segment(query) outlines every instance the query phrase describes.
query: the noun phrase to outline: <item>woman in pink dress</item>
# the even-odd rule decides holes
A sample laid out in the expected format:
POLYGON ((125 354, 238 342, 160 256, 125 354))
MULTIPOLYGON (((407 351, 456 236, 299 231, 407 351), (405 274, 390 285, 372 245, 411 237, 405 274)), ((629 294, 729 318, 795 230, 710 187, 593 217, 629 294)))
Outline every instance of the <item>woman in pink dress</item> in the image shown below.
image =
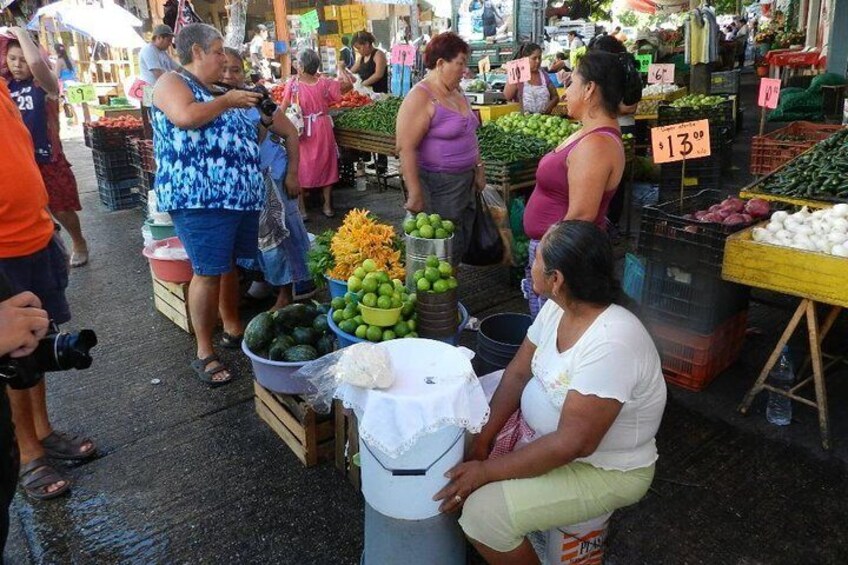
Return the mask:
MULTIPOLYGON (((300 75, 289 82, 284 93, 283 110, 287 109, 292 103, 299 104, 303 115, 304 127, 300 139, 300 154, 299 181, 303 190, 321 189, 323 193, 323 214, 329 218, 334 216, 331 198, 332 186, 339 180, 338 165, 338 152, 333 130, 333 123, 329 113, 329 104, 340 101, 342 94, 352 89, 352 83, 317 76, 321 61, 317 53, 311 49, 306 49, 299 54, 300 75)), ((307 220, 303 200, 303 192, 300 194, 300 206, 305 220, 307 220)))

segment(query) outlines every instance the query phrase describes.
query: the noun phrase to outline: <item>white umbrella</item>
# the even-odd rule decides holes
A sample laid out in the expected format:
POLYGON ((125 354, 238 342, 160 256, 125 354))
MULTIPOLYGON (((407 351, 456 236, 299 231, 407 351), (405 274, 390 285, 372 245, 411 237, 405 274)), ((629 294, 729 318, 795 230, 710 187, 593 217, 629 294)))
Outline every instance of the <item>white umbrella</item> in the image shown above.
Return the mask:
POLYGON ((144 47, 146 43, 134 28, 142 26, 142 22, 128 11, 111 3, 103 5, 73 4, 67 0, 63 0, 40 8, 27 26, 30 30, 39 30, 39 19, 46 18, 53 22, 49 29, 73 31, 89 37, 98 42, 114 47, 133 49, 144 47))

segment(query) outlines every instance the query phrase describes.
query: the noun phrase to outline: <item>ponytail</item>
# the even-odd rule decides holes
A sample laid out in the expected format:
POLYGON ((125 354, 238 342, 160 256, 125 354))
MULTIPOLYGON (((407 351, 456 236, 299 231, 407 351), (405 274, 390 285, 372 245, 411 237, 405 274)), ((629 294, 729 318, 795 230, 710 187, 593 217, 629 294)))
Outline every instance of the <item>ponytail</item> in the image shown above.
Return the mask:
POLYGON ((642 97, 642 78, 634 56, 629 53, 619 54, 619 60, 622 66, 624 73, 624 82, 622 92, 622 103, 626 106, 631 106, 638 103, 642 97))

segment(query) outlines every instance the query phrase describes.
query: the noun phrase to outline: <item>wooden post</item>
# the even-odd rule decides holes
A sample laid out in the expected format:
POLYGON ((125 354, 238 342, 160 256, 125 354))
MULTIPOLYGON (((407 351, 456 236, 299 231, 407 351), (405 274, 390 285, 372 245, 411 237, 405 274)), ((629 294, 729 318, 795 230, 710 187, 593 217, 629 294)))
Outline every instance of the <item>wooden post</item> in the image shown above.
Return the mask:
POLYGON ((761 112, 759 128, 759 134, 761 137, 764 133, 764 131, 766 116, 766 109, 765 107, 761 107, 761 112))
POLYGON ((276 41, 286 41, 288 45, 287 53, 279 57, 279 61, 282 65, 281 74, 283 81, 289 78, 291 66, 289 54, 291 50, 291 45, 287 20, 287 0, 273 0, 273 6, 275 19, 276 41))

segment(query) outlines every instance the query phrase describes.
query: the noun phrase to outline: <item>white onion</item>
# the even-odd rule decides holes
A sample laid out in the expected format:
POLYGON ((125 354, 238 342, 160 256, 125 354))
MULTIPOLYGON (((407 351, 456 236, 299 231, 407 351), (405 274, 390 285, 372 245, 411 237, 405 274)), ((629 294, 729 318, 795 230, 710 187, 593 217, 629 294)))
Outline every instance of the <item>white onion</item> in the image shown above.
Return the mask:
POLYGON ((832 247, 831 253, 835 256, 848 258, 848 248, 843 245, 836 245, 832 247))
POLYGON ((845 233, 848 232, 848 219, 841 217, 834 217, 831 221, 831 226, 833 231, 845 233))
POLYGON ((775 233, 774 236, 775 239, 780 242, 784 242, 789 243, 792 239, 792 233, 787 230, 783 229, 775 233))
POLYGON ((783 211, 777 211, 772 215, 771 220, 774 223, 784 223, 789 216, 787 212, 783 211))
POLYGON ((826 211, 822 209, 820 209, 811 213, 810 216, 811 219, 821 219, 826 215, 826 211))
POLYGON ((784 225, 783 223, 772 220, 766 227, 766 229, 770 232, 775 233, 779 231, 784 229, 784 225))
POLYGON ((831 210, 832 214, 837 217, 848 217, 848 204, 841 203, 833 206, 831 210))
POLYGON ((810 225, 804 224, 800 224, 795 230, 795 235, 801 235, 808 236, 814 233, 813 229, 810 225))
POLYGON ((768 229, 757 227, 752 230, 752 239, 759 242, 764 241, 771 237, 771 233, 768 229))
POLYGON ((848 234, 837 232, 835 231, 828 234, 827 238, 830 243, 839 245, 845 242, 848 238, 848 234))

